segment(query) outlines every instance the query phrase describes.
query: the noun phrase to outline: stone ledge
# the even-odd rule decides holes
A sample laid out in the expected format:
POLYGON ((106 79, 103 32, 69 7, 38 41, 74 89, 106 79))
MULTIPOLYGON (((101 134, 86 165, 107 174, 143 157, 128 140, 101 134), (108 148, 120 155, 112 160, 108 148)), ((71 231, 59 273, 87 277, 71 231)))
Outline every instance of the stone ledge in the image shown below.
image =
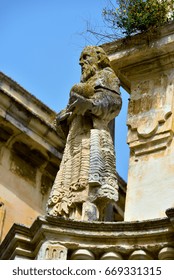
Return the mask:
POLYGON ((2 73, 0 71, 0 87, 1 95, 0 116, 5 120, 18 129, 23 133, 27 135, 35 141, 41 144, 44 148, 49 149, 51 153, 55 153, 57 157, 61 159, 61 154, 64 148, 65 143, 65 139, 63 133, 59 128, 55 129, 54 121, 56 117, 56 113, 50 109, 32 95, 25 90, 15 82, 2 73))
POLYGON ((49 123, 54 120, 56 113, 47 106, 33 95, 26 90, 22 87, 16 82, 3 73, 1 71, 0 74, 0 88, 6 93, 14 99, 20 103, 21 103, 26 106, 27 106, 27 108, 31 110, 34 114, 39 116, 39 117, 47 122, 49 121, 49 123))
POLYGON ((148 72, 153 70, 156 71, 160 71, 162 67, 169 67, 169 62, 172 68, 174 64, 170 61, 173 57, 174 33, 174 23, 172 22, 162 27, 157 29, 155 33, 150 32, 146 32, 133 36, 129 38, 125 38, 109 43, 104 44, 101 46, 105 51, 108 55, 111 62, 111 66, 121 81, 121 85, 130 93, 131 81, 133 75, 144 75, 148 72), (172 57, 170 56, 172 52, 172 57))
POLYGON ((57 242, 62 246, 68 248, 70 254, 75 250, 82 248, 91 250, 95 255, 102 254, 114 250, 123 255, 127 259, 130 254, 135 250, 143 250, 148 251, 152 255, 157 256, 160 250, 167 246, 174 247, 174 231, 169 219, 167 218, 151 220, 140 222, 121 222, 115 223, 93 222, 93 223, 68 220, 62 218, 42 217, 38 217, 30 228, 28 228, 22 225, 16 225, 15 223, 0 246, 0 259, 13 259, 18 255, 26 257, 30 259, 35 259, 41 244, 48 240, 53 240, 57 242))

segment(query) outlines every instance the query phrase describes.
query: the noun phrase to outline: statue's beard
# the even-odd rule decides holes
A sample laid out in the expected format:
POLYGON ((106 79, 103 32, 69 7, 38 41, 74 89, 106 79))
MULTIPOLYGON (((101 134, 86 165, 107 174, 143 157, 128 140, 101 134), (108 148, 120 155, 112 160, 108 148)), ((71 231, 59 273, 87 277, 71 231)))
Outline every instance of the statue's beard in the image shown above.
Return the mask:
POLYGON ((87 65, 86 64, 82 71, 81 82, 85 82, 90 78, 95 75, 96 71, 97 70, 95 66, 87 65))

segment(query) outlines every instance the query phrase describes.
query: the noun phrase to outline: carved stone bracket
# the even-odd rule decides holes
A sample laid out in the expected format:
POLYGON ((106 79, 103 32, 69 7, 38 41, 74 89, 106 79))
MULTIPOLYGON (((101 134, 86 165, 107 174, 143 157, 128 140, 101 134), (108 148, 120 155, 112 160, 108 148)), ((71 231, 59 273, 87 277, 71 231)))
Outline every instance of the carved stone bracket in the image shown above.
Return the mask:
POLYGON ((70 219, 55 218, 49 217, 39 217, 33 224, 31 228, 20 225, 14 225, 0 246, 0 260, 6 259, 57 260, 141 260, 174 259, 174 231, 169 218, 149 220, 142 222, 88 222, 74 221, 70 219))
POLYGON ((141 82, 136 86, 134 88, 131 99, 129 103, 128 116, 127 124, 129 129, 128 134, 128 142, 131 150, 133 154, 137 156, 163 149, 167 147, 173 135, 172 122, 173 91, 173 86, 170 82, 167 76, 163 76, 163 75, 151 81, 141 82))
POLYGON ((67 258, 67 248, 61 245, 56 241, 47 241, 42 244, 42 245, 37 256, 37 259, 40 260, 66 260, 67 258))

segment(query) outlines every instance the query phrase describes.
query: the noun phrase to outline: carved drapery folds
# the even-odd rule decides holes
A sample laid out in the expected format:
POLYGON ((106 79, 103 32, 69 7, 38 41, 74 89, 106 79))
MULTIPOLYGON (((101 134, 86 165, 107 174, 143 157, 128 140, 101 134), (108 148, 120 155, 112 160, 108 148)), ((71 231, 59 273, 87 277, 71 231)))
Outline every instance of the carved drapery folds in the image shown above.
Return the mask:
POLYGON ((70 98, 66 109, 60 112, 57 117, 57 123, 67 135, 67 140, 62 161, 53 186, 47 206, 47 214, 55 216, 63 216, 73 219, 96 220, 105 220, 104 213, 107 204, 118 201, 118 188, 115 163, 115 156, 112 138, 110 132, 108 125, 111 120, 118 115, 121 108, 122 103, 119 90, 119 81, 110 67, 108 58, 101 48, 89 46, 84 49, 80 58, 80 64, 82 68, 82 73, 81 82, 73 86, 70 92, 70 98))

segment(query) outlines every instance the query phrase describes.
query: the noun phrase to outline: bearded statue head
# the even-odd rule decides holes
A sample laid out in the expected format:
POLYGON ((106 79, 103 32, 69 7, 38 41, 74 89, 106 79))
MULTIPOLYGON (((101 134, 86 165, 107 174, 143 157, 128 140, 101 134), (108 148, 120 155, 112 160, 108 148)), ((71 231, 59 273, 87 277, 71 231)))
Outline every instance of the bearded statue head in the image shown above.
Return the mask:
POLYGON ((81 54, 80 58, 79 63, 81 66, 82 71, 81 82, 85 82, 86 81, 96 73, 96 71, 103 69, 106 67, 110 67, 110 63, 108 58, 106 54, 102 48, 97 46, 89 46, 85 47, 81 54))

